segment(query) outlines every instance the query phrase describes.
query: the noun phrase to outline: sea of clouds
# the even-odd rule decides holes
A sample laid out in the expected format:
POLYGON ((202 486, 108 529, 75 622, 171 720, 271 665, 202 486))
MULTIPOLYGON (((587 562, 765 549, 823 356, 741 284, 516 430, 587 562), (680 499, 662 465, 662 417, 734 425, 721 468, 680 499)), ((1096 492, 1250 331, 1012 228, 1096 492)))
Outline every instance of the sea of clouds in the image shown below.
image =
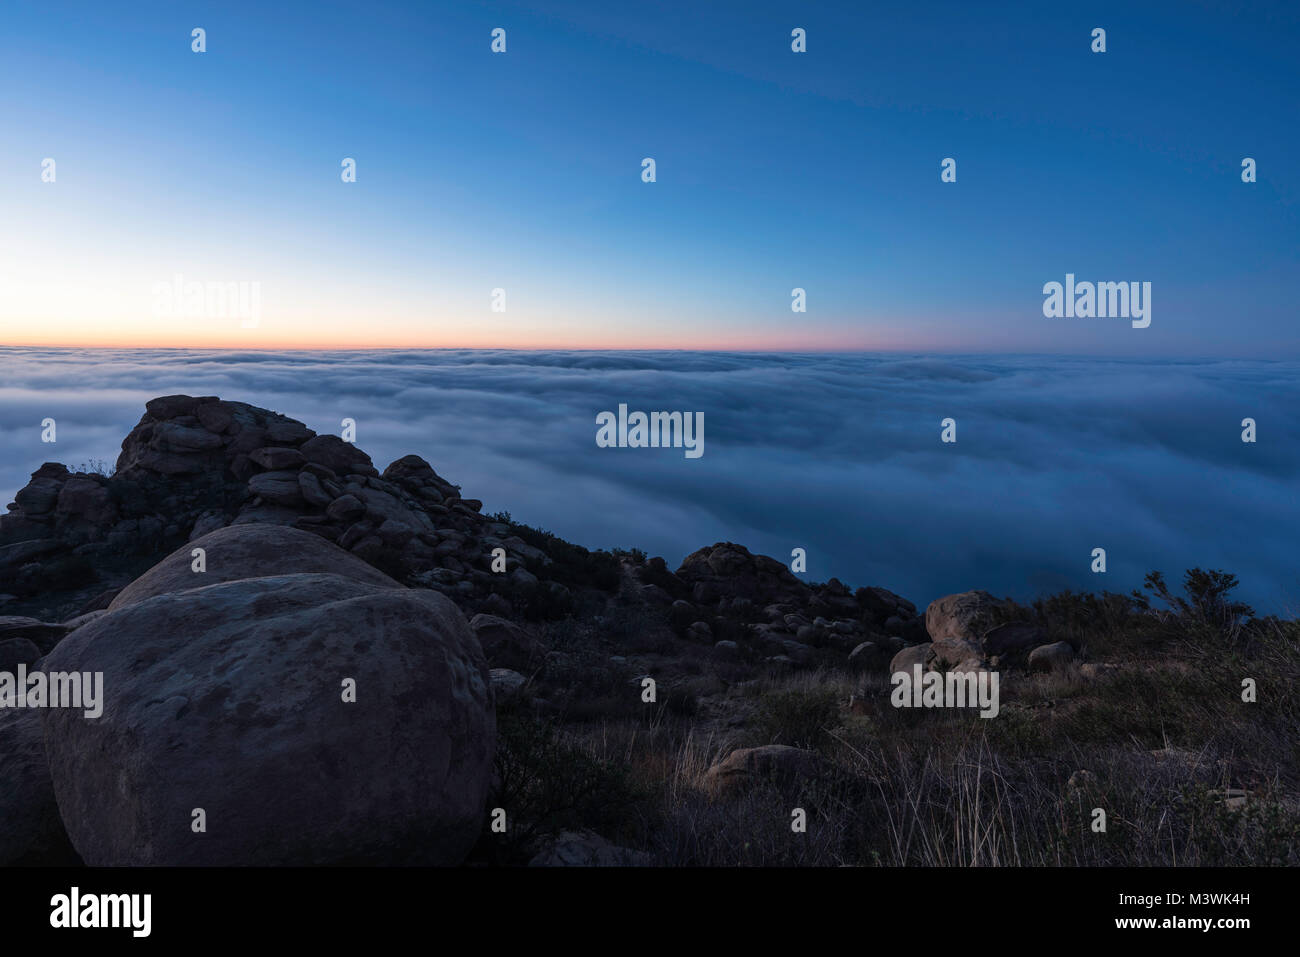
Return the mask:
POLYGON ((282 411, 320 432, 339 432, 343 417, 357 421, 357 443, 380 467, 414 451, 485 506, 589 547, 635 546, 675 564, 699 546, 727 540, 788 561, 793 547, 807 548, 809 579, 886 586, 921 605, 944 594, 978 587, 1023 599, 1062 589, 1129 591, 1153 568, 1176 580, 1190 566, 1227 569, 1242 578, 1241 595, 1262 611, 1300 611, 1300 419, 1300 363, 1221 360, 1156 362, 1086 358, 792 354, 456 351, 309 353, 64 350, 0 348, 0 491, 8 502, 41 462, 113 461, 148 398, 166 394, 216 395, 282 411), (631 410, 704 412, 704 455, 690 460, 681 449, 597 448, 595 414, 622 404, 631 410), (1240 422, 1247 416, 1258 421, 1258 443, 1242 443, 1240 422), (957 420, 957 444, 940 443, 940 421, 957 420), (1091 550, 1107 550, 1108 573, 1091 574, 1091 550), (41 421, 57 420, 57 444, 41 443, 41 421))

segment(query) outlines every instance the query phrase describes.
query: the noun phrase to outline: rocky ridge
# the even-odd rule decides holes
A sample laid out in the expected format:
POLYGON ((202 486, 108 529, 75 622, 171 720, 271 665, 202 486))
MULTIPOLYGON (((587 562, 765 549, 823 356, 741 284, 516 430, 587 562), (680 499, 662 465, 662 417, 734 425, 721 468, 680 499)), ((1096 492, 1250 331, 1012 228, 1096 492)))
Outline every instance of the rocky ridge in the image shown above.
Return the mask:
MULTIPOLYGON (((668 685, 697 673, 701 655, 743 685, 742 677, 826 667, 881 677, 897 670, 1059 669, 1075 653, 984 591, 946 596, 924 610, 884 588, 805 582, 781 562, 726 541, 690 553, 675 570, 638 552, 591 552, 501 516, 491 517, 417 455, 405 455, 380 472, 356 446, 272 411, 212 397, 168 396, 154 399, 126 438, 113 475, 74 473, 57 463, 43 463, 0 521, 0 671, 22 667, 104 672, 112 689, 102 723, 68 712, 0 709, 0 772, 18 782, 0 806, 0 864, 82 860, 91 864, 408 862, 457 863, 470 851, 489 801, 496 709, 521 707, 546 715, 582 701, 573 675, 587 666, 553 643, 553 622, 597 633, 629 686, 651 671, 668 685), (159 834, 160 821, 184 821, 202 794, 209 811, 245 822, 240 832, 196 844, 183 826, 159 834), (337 682, 363 664, 369 681, 405 689, 395 703, 368 684, 364 708, 338 710, 337 682), (295 792, 291 782, 302 768, 331 783, 320 802, 295 792)), ((795 780, 815 772, 817 761, 799 749, 773 745, 725 754, 703 783, 718 794, 757 778, 795 780)), ((574 832, 535 850, 536 863, 644 862, 598 837, 574 832)))
MULTIPOLYGON (((75 473, 58 463, 43 463, 0 521, 0 611, 47 609, 84 613, 107 607, 118 590, 162 555, 221 527, 246 524, 284 525, 318 535, 405 584, 444 592, 469 612, 516 617, 522 605, 570 606, 574 591, 592 591, 590 582, 551 573, 548 551, 523 539, 514 525, 482 515, 482 502, 468 498, 417 455, 405 455, 380 472, 364 451, 334 435, 316 433, 302 423, 275 412, 219 398, 176 395, 151 399, 141 420, 126 437, 113 474, 75 473)), ((912 603, 879 587, 851 591, 835 579, 823 585, 800 581, 784 564, 731 543, 719 543, 690 554, 673 573, 660 560, 620 556, 616 580, 604 584, 602 601, 667 606, 679 633, 703 644, 747 641, 778 663, 796 667, 809 661, 809 649, 831 647, 882 667, 901 646, 925 638, 924 625, 912 603)))

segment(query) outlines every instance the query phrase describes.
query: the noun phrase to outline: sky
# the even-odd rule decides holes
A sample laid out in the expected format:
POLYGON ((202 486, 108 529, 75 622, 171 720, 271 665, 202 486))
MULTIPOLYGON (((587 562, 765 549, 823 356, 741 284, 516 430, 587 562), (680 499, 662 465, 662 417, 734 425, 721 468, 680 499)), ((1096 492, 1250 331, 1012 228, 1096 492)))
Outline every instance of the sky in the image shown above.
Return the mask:
POLYGON ((1160 361, 1121 358, 592 351, 214 352, 0 349, 0 492, 8 502, 43 461, 112 463, 149 397, 170 394, 220 395, 284 412, 322 433, 339 433, 343 418, 355 420, 356 442, 380 468, 409 453, 419 454, 467 496, 587 547, 638 547, 677 566, 694 549, 728 540, 789 563, 794 547, 807 549, 807 580, 888 587, 922 607, 943 595, 979 588, 1025 601, 1066 588, 1127 593, 1154 569, 1176 584, 1189 567, 1221 568, 1240 576, 1239 595, 1261 613, 1300 614, 1300 498, 1294 494, 1300 474, 1300 362, 1228 359, 1160 361), (687 459, 684 449, 599 448, 595 415, 623 403, 631 409, 698 412, 704 421, 702 456, 687 459), (1257 443, 1242 443, 1240 421, 1248 416, 1257 421, 1257 443), (956 420, 956 443, 940 442, 941 419, 956 420), (45 418, 57 421, 57 443, 40 442, 45 418), (1092 572, 1092 550, 1106 549, 1106 574, 1092 572))
POLYGON ((1134 358, 1298 356, 1299 206, 1300 7, 1293 3, 955 3, 519 2, 38 2, 6 0, 0 32, 0 344, 260 350, 383 348, 862 350, 920 353, 1056 353, 1134 358), (1138 330, 1122 319, 1045 319, 1042 286, 1070 273, 1082 280, 1151 282, 1152 325, 1138 330), (218 292, 241 282, 245 313, 222 308, 218 292), (205 291, 170 303, 162 290, 178 283, 205 291), (1242 158, 1257 161, 1257 182, 1241 182, 1242 158), (941 182, 941 160, 955 158, 957 182, 941 182), (1093 28, 1106 29, 1107 52, 1091 52, 1093 28), (791 51, 792 29, 806 30, 807 53, 791 51), (807 312, 791 312, 793 288, 806 290, 807 312), (206 53, 191 51, 193 28, 206 30, 206 53), (506 30, 506 52, 491 52, 493 28, 506 30), (656 160, 656 182, 642 182, 643 158, 656 160), (356 160, 356 182, 342 182, 343 159, 356 160), (505 312, 492 311, 493 289, 504 289, 505 312), (42 182, 43 160, 54 159, 55 181, 42 182))

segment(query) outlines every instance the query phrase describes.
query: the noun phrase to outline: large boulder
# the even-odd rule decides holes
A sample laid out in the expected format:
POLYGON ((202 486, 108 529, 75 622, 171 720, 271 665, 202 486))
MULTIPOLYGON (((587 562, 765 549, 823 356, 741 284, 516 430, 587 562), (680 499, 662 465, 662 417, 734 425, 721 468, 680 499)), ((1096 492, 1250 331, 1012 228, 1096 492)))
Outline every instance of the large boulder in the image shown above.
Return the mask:
POLYGON ((203 587, 209 585, 271 575, 318 573, 337 574, 380 587, 397 588, 398 583, 370 565, 310 532, 279 525, 246 524, 221 528, 189 543, 166 557, 117 594, 109 606, 109 611, 116 611, 157 595, 203 587), (204 549, 206 572, 194 572, 192 551, 197 548, 204 549))
POLYGON ((793 575, 787 566, 771 557, 752 554, 745 547, 732 543, 718 543, 697 551, 686 557, 676 572, 677 578, 692 588, 693 599, 699 604, 714 604, 724 598, 730 599, 741 598, 763 603, 789 602, 802 606, 808 603, 812 594, 809 587, 793 575))
POLYGON ((996 616, 1005 604, 987 592, 978 590, 945 596, 930 603, 926 611, 926 629, 932 642, 947 638, 957 638, 978 642, 996 621, 996 616))
POLYGON ((982 661, 981 649, 977 643, 961 638, 943 638, 932 642, 933 659, 929 666, 934 670, 950 671, 955 670, 966 671, 978 667, 982 661))
POLYGON ((912 674, 915 665, 920 665, 923 671, 929 670, 936 657, 936 653, 932 642, 918 645, 908 646, 897 652, 892 659, 889 666, 890 675, 901 673, 912 674))
MULTIPOLYGON (((46 670, 103 672, 103 714, 90 720, 80 710, 47 708, 42 711, 50 776, 68 836, 88 865, 308 865, 362 863, 450 865, 460 863, 478 838, 490 782, 495 746, 495 722, 488 672, 481 649, 458 609, 440 594, 378 583, 349 556, 318 538, 283 528, 240 526, 227 534, 292 533, 317 548, 332 549, 337 562, 332 572, 313 571, 246 577, 181 590, 166 561, 145 576, 154 578, 101 617, 75 630, 43 661, 46 670), (196 810, 202 809, 206 830, 195 832, 196 810)), ((286 569, 305 557, 285 549, 279 563, 286 569)), ((257 568, 267 563, 257 539, 249 549, 257 568)), ((188 560, 188 546, 170 559, 188 560)))
POLYGON ((48 866, 81 863, 68 839, 58 812, 42 739, 40 711, 28 708, 0 708, 0 855, 0 866, 29 865, 48 866))
POLYGON ((1026 622, 1013 621, 996 626, 986 632, 981 641, 982 650, 989 657, 997 657, 1004 662, 1014 661, 1018 663, 1034 648, 1045 643, 1045 634, 1040 627, 1026 622))
POLYGON ((539 642, 521 627, 505 619, 493 615, 480 613, 474 616, 469 624, 481 645, 489 663, 494 667, 527 672, 543 651, 539 642))

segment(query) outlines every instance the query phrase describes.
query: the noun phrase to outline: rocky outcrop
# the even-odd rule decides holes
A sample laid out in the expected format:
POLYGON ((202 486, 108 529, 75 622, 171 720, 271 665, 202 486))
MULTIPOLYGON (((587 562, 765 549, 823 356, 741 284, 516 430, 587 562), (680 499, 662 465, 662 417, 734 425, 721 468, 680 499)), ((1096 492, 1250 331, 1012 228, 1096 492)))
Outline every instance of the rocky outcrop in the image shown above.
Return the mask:
POLYGON ((264 547, 254 535, 208 537, 236 527, 290 527, 319 539, 285 554, 279 574, 317 570, 309 559, 329 543, 386 577, 448 595, 470 613, 486 613, 498 621, 480 632, 494 665, 530 673, 540 650, 514 619, 563 616, 573 606, 573 588, 607 592, 595 600, 664 609, 679 638, 780 667, 811 666, 828 654, 843 662, 858 647, 853 668, 880 669, 902 644, 925 640, 925 625, 910 602, 882 588, 849 589, 834 578, 823 584, 805 582, 782 563, 733 543, 715 543, 688 556, 674 573, 661 559, 607 558, 612 576, 583 558, 556 577, 552 556, 520 536, 513 526, 481 515, 481 502, 466 498, 417 454, 400 457, 380 473, 364 451, 334 435, 320 434, 280 413, 214 397, 175 395, 149 401, 144 416, 124 441, 113 476, 70 472, 58 463, 43 464, 0 522, 0 594, 49 596, 66 591, 60 618, 110 607, 116 610, 160 587, 191 580, 191 557, 182 544, 205 550, 207 585, 245 578, 247 554, 229 551, 232 544, 255 551, 264 547), (175 549, 178 557, 122 590, 146 565, 175 549))
POLYGON ((510 574, 528 574, 525 565, 548 562, 550 558, 511 533, 509 527, 480 515, 481 502, 462 498, 458 487, 443 479, 421 458, 411 454, 395 461, 381 474, 363 451, 333 435, 318 435, 300 422, 271 411, 218 398, 177 395, 150 400, 139 423, 124 440, 113 476, 72 472, 58 463, 42 464, 0 520, 0 591, 20 596, 60 588, 89 588, 96 575, 108 581, 128 556, 154 557, 217 529, 236 524, 290 525, 332 542, 387 573, 459 597, 488 595, 506 579, 491 572, 492 549, 502 549, 510 574))
POLYGON ((103 715, 92 719, 68 708, 41 711, 53 793, 71 841, 88 865, 199 864, 460 863, 478 838, 491 776, 496 731, 488 672, 480 647, 459 609, 436 592, 401 587, 336 547, 291 528, 230 528, 204 538, 215 556, 242 556, 238 577, 205 585, 190 569, 188 545, 144 576, 105 614, 76 629, 45 658, 45 669, 104 673, 103 715))
POLYGON ((780 667, 811 665, 816 659, 815 651, 829 652, 842 662, 855 652, 850 667, 859 670, 880 670, 907 640, 919 640, 925 630, 913 604, 882 588, 863 588, 853 593, 834 577, 826 583, 806 583, 795 576, 786 566, 767 556, 755 555, 736 543, 718 543, 689 555, 675 574, 647 573, 649 565, 637 571, 640 578, 654 582, 643 587, 661 589, 670 600, 676 594, 686 594, 671 602, 670 615, 684 638, 717 646, 717 639, 733 642, 740 622, 747 643, 759 649, 768 663, 780 667))
POLYGON ((788 602, 798 605, 806 605, 811 597, 808 585, 796 578, 787 566, 770 557, 752 554, 742 546, 731 543, 719 543, 686 556, 675 575, 690 588, 694 602, 714 605, 721 599, 744 599, 753 602, 788 602))

